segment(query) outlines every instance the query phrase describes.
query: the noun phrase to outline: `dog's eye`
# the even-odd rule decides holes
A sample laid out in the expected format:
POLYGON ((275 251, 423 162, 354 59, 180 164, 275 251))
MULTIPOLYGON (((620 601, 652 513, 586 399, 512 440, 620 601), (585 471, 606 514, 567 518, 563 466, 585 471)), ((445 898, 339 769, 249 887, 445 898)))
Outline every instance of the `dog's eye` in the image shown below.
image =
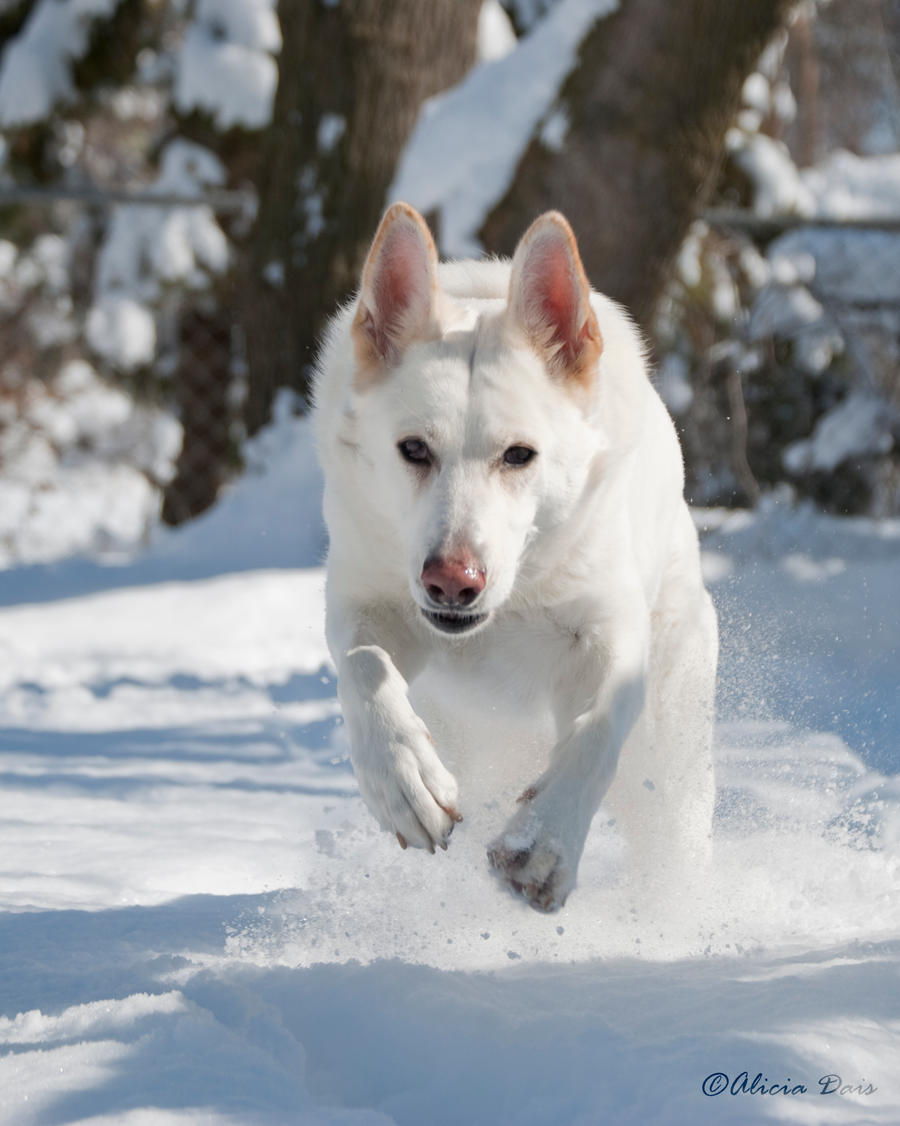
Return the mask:
POLYGON ((409 463, 420 466, 427 466, 432 464, 433 459, 431 451, 427 444, 419 438, 409 438, 399 442, 397 447, 402 457, 409 463))
POLYGON ((536 451, 529 447, 521 445, 515 445, 508 448, 503 455, 503 463, 508 466, 519 467, 526 465, 536 456, 536 451))

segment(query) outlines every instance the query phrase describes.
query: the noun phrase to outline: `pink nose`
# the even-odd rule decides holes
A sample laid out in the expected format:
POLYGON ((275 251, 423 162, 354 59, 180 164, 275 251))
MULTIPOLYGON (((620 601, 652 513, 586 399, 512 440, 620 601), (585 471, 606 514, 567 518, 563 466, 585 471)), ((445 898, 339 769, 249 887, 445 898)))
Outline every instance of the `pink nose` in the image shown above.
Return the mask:
POLYGON ((431 601, 436 604, 451 607, 467 607, 476 600, 485 587, 485 571, 478 561, 466 554, 448 558, 432 557, 426 561, 421 577, 423 585, 431 601))

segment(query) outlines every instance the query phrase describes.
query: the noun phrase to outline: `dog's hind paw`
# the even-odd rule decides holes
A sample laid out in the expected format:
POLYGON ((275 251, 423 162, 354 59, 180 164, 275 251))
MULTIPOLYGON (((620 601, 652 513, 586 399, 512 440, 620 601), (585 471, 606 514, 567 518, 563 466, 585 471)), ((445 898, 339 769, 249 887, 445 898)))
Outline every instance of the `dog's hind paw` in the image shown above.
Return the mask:
POLYGON ((507 832, 492 842, 488 849, 488 860, 495 874, 514 893, 524 898, 534 909, 544 912, 552 912, 562 908, 574 884, 574 876, 559 844, 550 838, 544 839, 540 833, 533 837, 523 837, 519 832, 507 832))

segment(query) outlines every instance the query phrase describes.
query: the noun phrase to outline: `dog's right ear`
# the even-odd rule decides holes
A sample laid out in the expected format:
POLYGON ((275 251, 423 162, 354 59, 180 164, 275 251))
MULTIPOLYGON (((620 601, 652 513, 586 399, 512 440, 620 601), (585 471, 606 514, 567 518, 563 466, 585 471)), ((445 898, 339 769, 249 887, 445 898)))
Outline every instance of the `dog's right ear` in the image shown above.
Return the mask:
POLYGON ((399 202, 388 207, 375 236, 363 269, 359 303, 352 330, 358 365, 358 375, 364 383, 401 358, 404 352, 414 340, 428 338, 436 334, 437 271, 438 257, 433 239, 422 216, 408 204, 399 202))

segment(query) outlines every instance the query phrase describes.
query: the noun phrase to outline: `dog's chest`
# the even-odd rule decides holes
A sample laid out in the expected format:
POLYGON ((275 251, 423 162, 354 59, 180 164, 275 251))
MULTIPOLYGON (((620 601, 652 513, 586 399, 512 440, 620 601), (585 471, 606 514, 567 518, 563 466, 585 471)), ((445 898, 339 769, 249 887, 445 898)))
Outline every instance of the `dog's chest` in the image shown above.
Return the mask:
POLYGON ((492 626, 469 641, 436 647, 426 668, 410 687, 413 706, 427 723, 448 766, 470 787, 481 784, 487 793, 519 792, 542 771, 556 736, 550 689, 567 643, 562 633, 545 622, 516 621, 492 626))

